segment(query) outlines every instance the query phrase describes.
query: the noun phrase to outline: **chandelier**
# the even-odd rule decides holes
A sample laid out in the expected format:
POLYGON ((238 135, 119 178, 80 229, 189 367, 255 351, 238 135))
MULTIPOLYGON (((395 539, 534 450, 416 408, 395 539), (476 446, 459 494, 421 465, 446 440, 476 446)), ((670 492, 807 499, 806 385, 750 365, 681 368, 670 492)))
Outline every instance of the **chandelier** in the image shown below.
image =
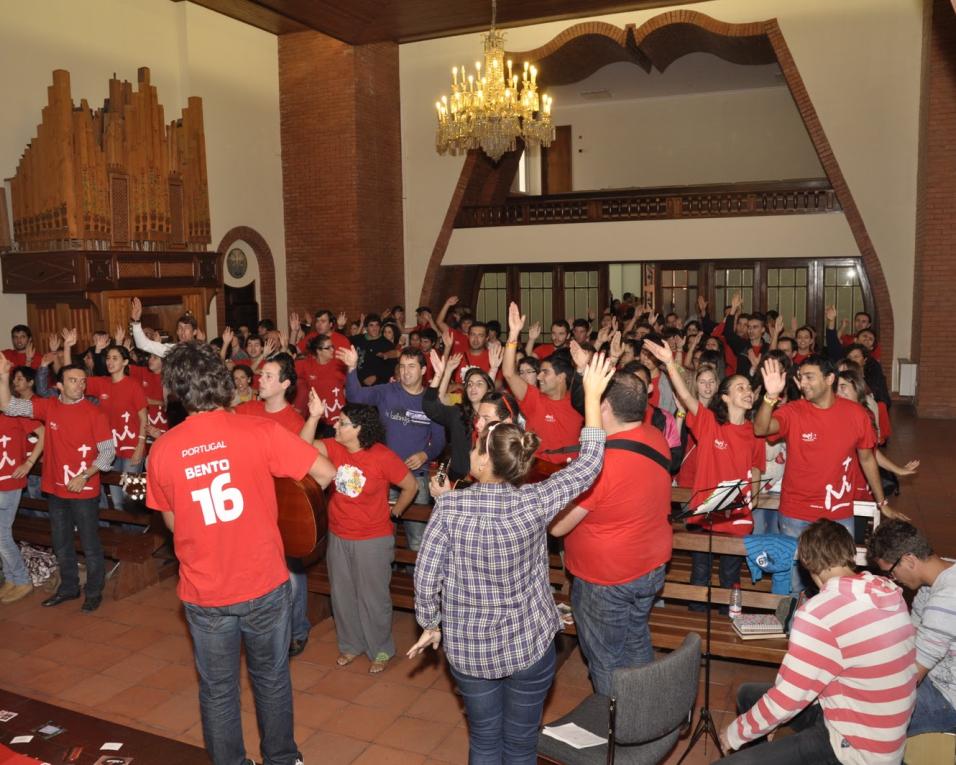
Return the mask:
POLYGON ((452 95, 442 97, 436 104, 438 120, 436 147, 439 154, 457 155, 479 147, 495 162, 506 152, 515 150, 517 137, 521 137, 529 147, 538 144, 549 147, 556 133, 551 118, 552 99, 543 93, 539 96, 536 83, 537 69, 525 62, 519 84, 519 75, 512 73, 512 60, 504 60, 504 34, 495 29, 496 0, 492 0, 492 28, 483 36, 484 66, 476 60, 474 74, 466 74, 464 66, 452 68, 452 95))

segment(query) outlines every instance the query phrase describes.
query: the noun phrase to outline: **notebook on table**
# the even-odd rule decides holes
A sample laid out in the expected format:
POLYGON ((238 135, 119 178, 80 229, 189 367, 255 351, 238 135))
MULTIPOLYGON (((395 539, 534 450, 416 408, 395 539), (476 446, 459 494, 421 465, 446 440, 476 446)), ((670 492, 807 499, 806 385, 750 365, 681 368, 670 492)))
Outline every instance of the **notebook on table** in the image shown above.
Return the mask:
POLYGON ((775 613, 749 614, 742 614, 731 621, 738 636, 744 640, 784 638, 788 637, 790 624, 796 604, 795 598, 784 598, 779 603, 775 613))

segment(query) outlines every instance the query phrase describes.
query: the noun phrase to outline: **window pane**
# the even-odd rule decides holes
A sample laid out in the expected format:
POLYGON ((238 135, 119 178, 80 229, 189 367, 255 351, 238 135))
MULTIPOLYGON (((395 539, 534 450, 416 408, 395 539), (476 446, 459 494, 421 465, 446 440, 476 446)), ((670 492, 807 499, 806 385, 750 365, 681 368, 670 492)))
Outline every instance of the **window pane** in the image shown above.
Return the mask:
POLYGON ((777 287, 779 283, 779 273, 780 269, 774 268, 769 268, 767 274, 767 279, 768 287, 777 287))

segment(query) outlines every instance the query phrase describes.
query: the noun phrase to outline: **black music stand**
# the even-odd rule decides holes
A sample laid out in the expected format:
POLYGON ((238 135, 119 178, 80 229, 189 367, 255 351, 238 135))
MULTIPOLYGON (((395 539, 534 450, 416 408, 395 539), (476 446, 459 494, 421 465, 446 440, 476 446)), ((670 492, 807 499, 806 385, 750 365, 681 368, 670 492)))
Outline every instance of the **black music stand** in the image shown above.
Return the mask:
MULTIPOLYGON (((713 534, 712 523, 707 524, 708 545, 708 559, 711 565, 708 569, 706 608, 705 650, 703 654, 705 673, 704 700, 699 712, 699 719, 686 749, 676 765, 681 765, 701 737, 707 735, 712 739, 720 755, 724 754, 710 708, 711 637, 712 631, 712 572, 713 534)), ((692 516, 701 516, 709 521, 713 514, 745 506, 742 498, 738 498, 744 486, 749 486, 748 482, 741 480, 734 482, 724 482, 714 489, 714 494, 706 502, 714 502, 713 506, 704 512, 689 511, 686 505, 680 513, 671 516, 673 520, 683 520, 692 516)))

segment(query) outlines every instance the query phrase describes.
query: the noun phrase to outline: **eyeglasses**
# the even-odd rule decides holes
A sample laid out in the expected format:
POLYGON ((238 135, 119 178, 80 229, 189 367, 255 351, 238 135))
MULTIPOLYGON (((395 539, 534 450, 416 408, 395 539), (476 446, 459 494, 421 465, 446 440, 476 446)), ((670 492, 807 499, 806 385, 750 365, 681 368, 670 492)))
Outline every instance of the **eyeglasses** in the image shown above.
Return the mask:
POLYGON ((334 347, 331 345, 327 346, 323 346, 317 347, 317 350, 322 351, 330 350, 334 347))
POLYGON ((883 572, 885 576, 897 582, 897 579, 894 573, 895 570, 901 562, 904 557, 908 554, 908 552, 903 552, 897 559, 889 569, 883 572))
POLYGON ((354 423, 340 419, 339 419, 336 424, 341 427, 358 427, 354 423))

